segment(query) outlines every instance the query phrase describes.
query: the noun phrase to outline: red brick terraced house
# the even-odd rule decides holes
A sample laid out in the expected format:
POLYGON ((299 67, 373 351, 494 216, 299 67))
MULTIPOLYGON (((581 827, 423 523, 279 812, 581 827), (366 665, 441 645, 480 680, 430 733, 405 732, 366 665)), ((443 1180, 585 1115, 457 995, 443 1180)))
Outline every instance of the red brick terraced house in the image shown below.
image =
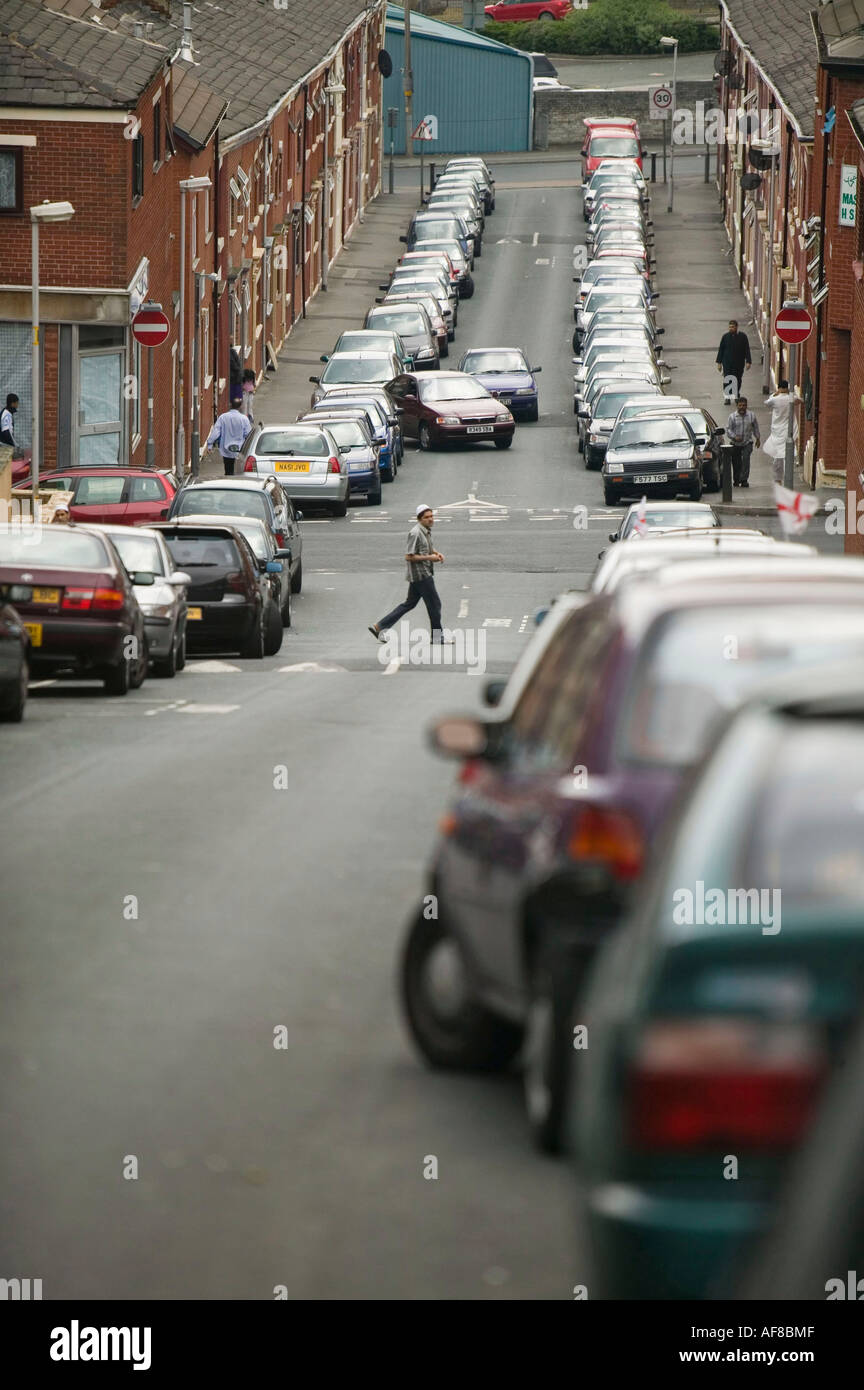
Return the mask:
POLYGON ((41 466, 147 461, 147 397, 154 400, 153 462, 187 469, 240 372, 277 370, 279 349, 381 184, 381 86, 376 57, 384 42, 384 5, 377 0, 231 0, 197 0, 194 6, 175 0, 0 0, 0 394, 15 390, 21 399, 15 437, 26 449, 30 435, 30 208, 44 200, 72 202, 72 220, 40 231, 42 428, 41 466), (159 302, 171 323, 167 341, 153 350, 153 381, 148 380, 148 352, 134 343, 129 324, 139 305, 159 302))

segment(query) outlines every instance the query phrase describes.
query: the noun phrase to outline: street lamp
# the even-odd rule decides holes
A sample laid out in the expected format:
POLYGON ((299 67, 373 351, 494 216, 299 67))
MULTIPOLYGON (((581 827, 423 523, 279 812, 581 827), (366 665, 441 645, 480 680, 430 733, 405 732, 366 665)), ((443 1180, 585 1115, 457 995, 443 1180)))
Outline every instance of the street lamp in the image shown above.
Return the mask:
POLYGON ((185 414, 184 389, 185 299, 186 257, 186 194, 210 189, 212 185, 209 176, 197 176, 178 182, 181 193, 180 285, 179 316, 179 348, 178 352, 179 404, 178 422, 175 451, 175 470, 181 481, 185 473, 185 431, 184 418, 185 414))
POLYGON ((324 218, 322 264, 322 288, 325 292, 328 288, 329 254, 329 231, 330 209, 328 154, 330 115, 330 99, 345 94, 346 88, 341 82, 327 83, 324 89, 325 99, 323 211, 324 218))
POLYGON ((668 213, 673 211, 674 188, 674 121, 677 108, 677 62, 679 39, 673 36, 664 36, 660 38, 660 47, 673 49, 672 104, 671 116, 672 134, 670 138, 670 153, 669 192, 667 208, 668 213))
POLYGON ((41 204, 30 208, 32 260, 31 264, 32 290, 31 402, 32 408, 31 447, 32 517, 36 521, 39 481, 40 433, 39 429, 40 403, 39 322, 40 317, 39 294, 39 223, 51 224, 69 221, 76 214, 73 205, 67 201, 51 202, 47 200, 41 204))
POLYGON ((200 333, 201 311, 201 281, 205 280, 218 285, 220 278, 219 273, 196 271, 194 285, 194 316, 192 369, 193 383, 193 422, 191 440, 191 469, 193 476, 197 477, 200 469, 200 394, 199 390, 200 372, 200 333))

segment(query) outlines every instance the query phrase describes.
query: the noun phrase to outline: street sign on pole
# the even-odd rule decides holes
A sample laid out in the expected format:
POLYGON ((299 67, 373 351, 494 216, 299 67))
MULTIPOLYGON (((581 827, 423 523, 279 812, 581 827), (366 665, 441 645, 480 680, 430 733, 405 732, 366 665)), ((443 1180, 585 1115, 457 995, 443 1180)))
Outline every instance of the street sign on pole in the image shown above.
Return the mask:
POLYGON ((672 107, 672 91, 670 87, 661 85, 649 88, 648 96, 649 118, 653 120, 667 120, 672 107))
POLYGON ((780 340, 788 345, 796 345, 805 341, 813 330, 813 318, 802 301, 787 301, 777 313, 774 323, 775 334, 780 340))
POLYGON ((432 141, 438 139, 438 119, 436 115, 426 115, 418 124, 416 128, 412 133, 412 139, 422 141, 432 141))
POLYGON ((142 306, 133 318, 131 326, 133 337, 144 346, 153 347, 161 345, 169 336, 171 327, 168 317, 161 309, 147 306, 142 306))
MULTIPOLYGON (((145 462, 147 467, 155 467, 155 444, 153 432, 154 380, 153 353, 154 341, 146 339, 147 353, 147 432, 145 462)), ((140 306, 138 313, 145 312, 158 315, 162 313, 161 304, 149 301, 140 306)), ((135 388, 140 391, 140 379, 135 388)), ((133 320, 133 334, 135 321, 137 314, 133 320)))

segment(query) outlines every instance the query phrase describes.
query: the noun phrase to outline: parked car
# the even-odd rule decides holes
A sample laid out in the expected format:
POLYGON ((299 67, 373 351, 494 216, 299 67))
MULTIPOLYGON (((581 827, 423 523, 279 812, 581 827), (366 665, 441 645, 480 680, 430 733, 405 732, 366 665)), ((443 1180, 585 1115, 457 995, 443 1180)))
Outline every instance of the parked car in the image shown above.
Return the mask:
MULTIPOLYGON (((70 493, 70 516, 73 522, 129 525, 148 524, 166 517, 177 488, 176 480, 171 473, 146 468, 80 467, 39 473, 40 488, 62 490, 70 493)), ((15 492, 33 487, 29 473, 27 477, 17 484, 15 492)))
POLYGON ((507 348, 473 348, 466 352, 459 363, 458 370, 473 376, 497 399, 507 406, 516 419, 537 420, 539 416, 539 395, 536 377, 543 368, 529 366, 527 357, 521 349, 507 348))
POLYGON ((16 609, 0 597, 0 721, 19 722, 23 719, 28 693, 30 642, 29 636, 16 609))
MULTIPOLYGON (((864 993, 864 935, 860 907, 864 883, 864 853, 859 833, 862 739, 861 666, 839 688, 836 673, 806 669, 829 653, 862 656, 864 625, 847 593, 836 612, 823 596, 812 606, 790 600, 744 623, 746 672, 730 669, 715 693, 722 695, 759 667, 763 673, 796 670, 780 692, 755 697, 726 725, 670 825, 661 851, 630 918, 601 953, 580 1012, 591 1042, 574 1067, 573 1128, 590 1248, 588 1282, 593 1298, 728 1299, 771 1216, 794 1153, 806 1138, 821 1101, 850 1044, 864 993), (736 1159, 735 1181, 727 1181, 730 1154, 736 1159)), ((808 1296, 826 1298, 826 1274, 846 1278, 846 1268, 811 1267, 787 1274, 787 1288, 818 1274, 823 1284, 808 1296)), ((810 1188, 815 1207, 795 1212, 816 1233, 833 1196, 810 1188)), ((787 1212, 783 1243, 788 1255, 796 1248, 787 1212)))
POLYGON ((146 578, 130 575, 110 539, 93 529, 72 525, 0 529, 0 602, 13 605, 29 637, 29 660, 32 674, 101 679, 108 694, 121 696, 142 684, 147 674, 148 651, 144 617, 135 595, 133 580, 146 584, 146 578))
MULTIPOLYGON (((721 443, 724 438, 725 430, 707 410, 692 406, 688 401, 684 410, 666 406, 665 402, 656 408, 652 403, 650 410, 652 417, 661 411, 679 414, 686 420, 693 432, 697 442, 697 454, 701 467, 703 487, 705 491, 716 492, 721 489, 721 443)), ((646 412, 642 411, 626 418, 639 419, 646 412)))
POLYGON ((269 471, 246 469, 251 451, 249 446, 255 430, 250 432, 238 459, 243 462, 245 476, 235 476, 190 480, 175 496, 169 514, 170 520, 187 515, 215 514, 229 518, 233 516, 252 516, 264 521, 273 531, 279 545, 286 545, 292 528, 289 499, 276 475, 276 470, 269 471))
POLYGON ((402 368, 399 360, 393 353, 364 351, 338 354, 330 358, 320 376, 310 376, 309 380, 316 386, 309 405, 313 405, 325 395, 331 386, 349 384, 384 383, 402 368))
POLYGON ((345 330, 340 336, 330 354, 322 354, 320 360, 325 363, 332 357, 342 352, 363 351, 382 351, 394 354, 406 369, 412 365, 412 359, 399 334, 391 330, 378 329, 345 330))
POLYGON ((448 185, 429 197, 426 204, 429 211, 439 214, 453 214, 462 218, 465 222, 472 238, 475 258, 479 258, 482 254, 483 220, 482 210, 475 200, 471 189, 466 185, 448 185))
POLYGON ((161 533, 150 528, 109 525, 92 528, 108 536, 133 580, 134 591, 143 615, 149 657, 156 675, 172 679, 185 666, 186 656, 187 589, 191 581, 190 575, 176 569, 161 533))
POLYGON ((373 436, 379 442, 379 463, 385 475, 402 464, 403 448, 400 423, 391 399, 384 387, 357 386, 333 387, 324 399, 314 407, 312 414, 320 408, 324 409, 361 407, 367 411, 373 436))
MULTIPOLYGON (((654 851, 653 844, 684 778, 710 742, 716 717, 739 704, 763 679, 798 665, 829 664, 845 653, 864 654, 864 562, 847 562, 847 578, 782 580, 786 569, 766 558, 751 575, 726 589, 718 578, 669 586, 630 585, 609 596, 563 595, 548 612, 502 693, 496 682, 486 692, 500 707, 485 718, 454 716, 439 720, 431 734, 434 750, 463 764, 430 869, 428 887, 438 906, 435 921, 419 910, 408 924, 401 961, 401 997, 411 1037, 431 1065, 450 1070, 495 1070, 508 1064, 525 1044, 523 1069, 528 1117, 540 1147, 554 1149, 561 1144, 573 1034, 569 1031, 574 997, 597 948, 620 921, 654 851), (736 634, 739 660, 728 660, 728 634, 736 634)), ((715 800, 711 830, 690 841, 697 852, 711 853, 727 820, 715 800)))
MULTIPOLYGON (((633 396, 632 386, 612 380, 602 387, 591 402, 590 415, 586 412, 586 418, 580 442, 585 458, 586 469, 594 470, 601 469, 620 408, 633 396)), ((658 383, 656 389, 658 402, 663 400, 658 383)), ((628 361, 628 367, 637 368, 628 361)))
POLYGON ((320 422, 335 440, 348 471, 349 495, 364 497, 370 506, 380 506, 382 498, 382 477, 379 464, 379 452, 368 425, 366 413, 362 410, 350 411, 336 407, 331 413, 321 415, 320 422))
POLYGON ((702 502, 660 501, 644 501, 630 505, 624 514, 616 531, 610 533, 609 539, 614 542, 627 539, 637 530, 669 532, 682 529, 690 531, 720 528, 722 523, 718 514, 710 504, 702 502))
MULTIPOLYGON (((329 394, 311 410, 298 415, 298 422, 312 424, 323 423, 324 427, 330 429, 330 420, 362 419, 376 452, 379 475, 382 481, 391 482, 395 480, 397 467, 395 454, 392 449, 389 426, 383 409, 374 399, 365 401, 329 394)), ((345 444, 331 429, 342 456, 345 451, 345 444)), ((388 408, 392 411, 392 403, 388 408)))
POLYGON ((426 450, 449 443, 493 442, 498 449, 510 448, 516 424, 510 410, 494 399, 489 392, 471 377, 461 372, 442 371, 433 376, 417 372, 400 374, 389 383, 387 388, 399 412, 405 437, 417 440, 421 449, 426 450))
POLYGON ((400 238, 406 245, 409 250, 413 250, 418 242, 431 240, 448 242, 455 240, 459 245, 467 261, 469 269, 473 269, 474 259, 474 248, 473 239, 465 221, 457 215, 424 212, 415 213, 411 221, 407 234, 400 238))
POLYGON ((617 369, 597 368, 577 390, 574 404, 578 418, 579 444, 580 451, 584 449, 586 440, 591 431, 595 405, 601 391, 612 386, 626 398, 626 393, 642 395, 649 394, 654 386, 660 399, 662 379, 659 368, 652 360, 647 358, 642 361, 624 362, 617 369))
MULTIPOLYGON (((429 320, 434 338, 438 356, 436 360, 439 367, 441 358, 449 355, 449 333, 440 298, 436 297, 431 286, 419 281, 412 282, 408 279, 395 282, 389 292, 381 299, 376 299, 376 303, 387 305, 409 304, 423 308, 429 320)), ((418 361, 416 365, 418 368, 428 364, 418 361)), ((429 366, 434 367, 436 362, 429 362, 429 366)))
POLYGON ((468 157, 455 157, 448 160, 444 170, 445 174, 469 169, 481 175, 484 195, 484 209, 487 216, 495 209, 495 180, 489 167, 481 157, 468 157))
POLYGON ((492 20, 503 22, 550 20, 560 20, 573 10, 571 0, 497 0, 497 2, 484 7, 484 13, 492 20))
POLYGON ((395 303, 375 305, 366 313, 365 324, 367 328, 391 328, 399 333, 406 348, 411 356, 413 365, 412 370, 421 368, 436 369, 440 366, 437 339, 428 315, 422 306, 405 301, 395 303))
POLYGON ((460 298, 472 298, 474 291, 474 283, 468 258, 458 240, 452 236, 439 237, 428 235, 424 230, 414 243, 413 251, 418 253, 426 251, 445 251, 457 272, 457 282, 460 298))
POLYGON ((640 495, 674 496, 684 492, 694 502, 701 498, 703 488, 700 456, 695 434, 682 414, 660 413, 617 424, 610 436, 602 466, 604 499, 607 506, 614 505, 627 496, 640 495))
MULTIPOLYGON (((244 476, 253 473, 265 478, 271 476, 279 479, 282 492, 292 504, 325 506, 336 516, 346 516, 349 488, 347 469, 332 436, 322 425, 275 424, 259 424, 250 431, 240 455, 244 476)), ((280 544, 293 543, 286 531, 282 531, 280 544)))
MULTIPOLYGON (((265 616, 265 656, 274 655, 281 648, 281 628, 292 626, 291 585, 290 567, 292 556, 290 548, 279 546, 271 529, 265 522, 256 517, 238 516, 230 519, 231 526, 243 536, 252 552, 263 583, 267 602, 265 616), (271 610, 274 606, 280 614, 280 624, 278 628, 271 610)), ((217 514, 210 516, 205 514, 191 518, 189 524, 196 526, 212 524, 218 526, 224 524, 225 518, 217 514)))
POLYGON ((200 521, 192 515, 177 517, 156 527, 163 535, 175 565, 191 577, 187 598, 187 647, 190 652, 233 652, 245 658, 263 659, 269 647, 277 651, 282 638, 282 621, 272 590, 269 572, 263 572, 247 539, 229 517, 223 525, 213 521, 200 521))
MULTIPOLYGON (((661 584, 668 577, 674 584, 698 565, 713 565, 722 559, 723 569, 718 578, 734 577, 736 562, 748 563, 751 558, 792 561, 818 555, 816 549, 797 542, 782 542, 757 530, 725 527, 715 530, 698 526, 688 530, 648 531, 639 541, 602 552, 590 582, 591 592, 612 593, 628 582, 641 583, 648 579, 661 584)), ((702 568, 695 577, 710 580, 710 574, 702 568)))
POLYGON ((584 118, 586 134, 581 153, 583 182, 590 176, 603 160, 615 159, 633 161, 641 171, 643 153, 638 125, 635 120, 620 118, 610 119, 584 118))

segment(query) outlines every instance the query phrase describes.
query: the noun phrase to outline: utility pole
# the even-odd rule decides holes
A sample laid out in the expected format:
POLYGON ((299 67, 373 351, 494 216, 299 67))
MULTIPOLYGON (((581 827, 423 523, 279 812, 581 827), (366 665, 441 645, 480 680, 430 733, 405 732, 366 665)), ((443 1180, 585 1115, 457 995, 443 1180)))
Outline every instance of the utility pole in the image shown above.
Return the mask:
POLYGON ((413 154, 413 142, 411 138, 413 130, 413 75, 411 65, 411 10, 409 0, 405 0, 404 7, 404 54, 403 87, 405 106, 406 136, 406 156, 410 158, 413 154))

